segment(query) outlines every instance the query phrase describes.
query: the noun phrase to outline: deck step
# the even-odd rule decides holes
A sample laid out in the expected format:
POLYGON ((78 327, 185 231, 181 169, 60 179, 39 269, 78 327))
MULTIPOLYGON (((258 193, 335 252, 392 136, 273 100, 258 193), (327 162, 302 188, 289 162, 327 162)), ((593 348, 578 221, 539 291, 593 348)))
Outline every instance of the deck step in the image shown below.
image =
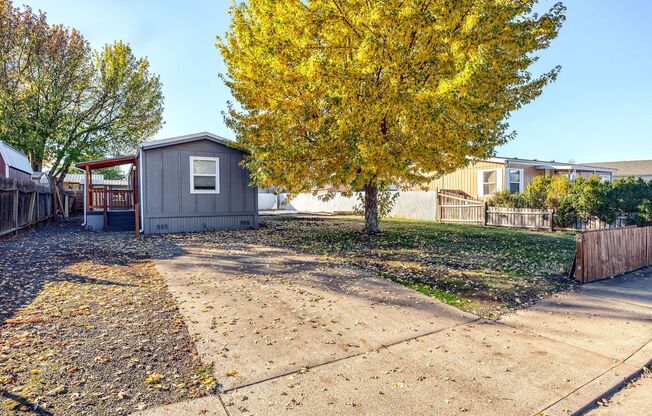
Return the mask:
POLYGON ((135 231, 135 215, 134 211, 112 211, 108 213, 107 223, 109 231, 135 231))

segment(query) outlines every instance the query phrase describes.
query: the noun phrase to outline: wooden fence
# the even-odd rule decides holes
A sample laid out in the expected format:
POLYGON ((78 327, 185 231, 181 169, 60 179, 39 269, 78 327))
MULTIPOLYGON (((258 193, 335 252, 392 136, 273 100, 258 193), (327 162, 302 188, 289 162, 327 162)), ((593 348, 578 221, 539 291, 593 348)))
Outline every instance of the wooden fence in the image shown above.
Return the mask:
MULTIPOLYGON (((464 223, 482 225, 519 228, 555 230, 555 211, 548 209, 512 208, 500 207, 490 207, 484 202, 466 195, 451 191, 443 191, 439 190, 437 196, 436 219, 442 222, 464 223)), ((577 230, 596 230, 620 228, 625 227, 630 219, 630 215, 619 215, 613 223, 606 223, 596 218, 584 219, 577 219, 572 225, 570 229, 577 230)))
POLYGON ((462 193, 458 193, 450 191, 439 191, 437 195, 437 206, 436 211, 437 219, 442 222, 464 223, 471 224, 485 224, 487 204, 462 193))
POLYGON ((587 231, 577 234, 576 239, 576 253, 574 263, 570 273, 578 282, 585 283, 619 275, 652 265, 652 227, 627 227, 618 229, 587 231))
POLYGON ((37 185, 30 181, 19 181, 12 179, 4 178, 0 178, 0 237, 6 236, 12 233, 18 233, 20 230, 34 226, 53 217, 53 202, 52 193, 49 188, 37 185))
POLYGON ((554 230, 554 211, 545 209, 512 208, 494 207, 487 207, 487 214, 486 225, 506 227, 541 229, 545 229, 554 230))
POLYGON ((633 217, 630 215, 618 215, 616 219, 613 223, 608 223, 601 220, 597 218, 592 218, 586 219, 578 218, 573 224, 572 228, 579 230, 599 230, 619 228, 625 227, 628 225, 628 221, 633 217))

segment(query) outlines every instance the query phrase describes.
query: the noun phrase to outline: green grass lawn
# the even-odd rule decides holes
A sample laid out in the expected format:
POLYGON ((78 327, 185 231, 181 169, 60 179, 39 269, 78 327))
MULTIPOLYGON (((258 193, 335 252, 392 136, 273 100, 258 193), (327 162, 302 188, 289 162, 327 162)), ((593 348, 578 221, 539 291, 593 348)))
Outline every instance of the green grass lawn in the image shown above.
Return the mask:
POLYGON ((570 267, 575 247, 573 234, 525 231, 501 228, 392 219, 382 220, 382 235, 368 236, 361 232, 363 225, 362 219, 357 217, 267 217, 262 220, 262 225, 274 243, 310 253, 325 255, 336 261, 341 261, 369 270, 450 304, 487 316, 493 316, 511 308, 529 304, 548 294, 568 288, 572 283, 566 276, 570 267))

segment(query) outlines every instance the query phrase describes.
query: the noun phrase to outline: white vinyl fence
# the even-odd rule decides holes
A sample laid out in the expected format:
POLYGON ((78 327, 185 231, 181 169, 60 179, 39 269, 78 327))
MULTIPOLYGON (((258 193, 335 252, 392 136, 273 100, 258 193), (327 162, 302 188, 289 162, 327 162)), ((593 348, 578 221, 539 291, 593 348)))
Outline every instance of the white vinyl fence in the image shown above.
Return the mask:
POLYGON ((258 210, 272 210, 277 209, 277 195, 270 193, 258 193, 258 210))
MULTIPOLYGON (((345 197, 341 193, 337 193, 333 198, 326 201, 321 199, 325 194, 314 195, 310 193, 297 194, 291 201, 286 201, 286 195, 282 194, 278 197, 281 202, 280 209, 291 210, 295 210, 302 213, 350 213, 354 211, 354 207, 360 205, 357 192, 350 197, 345 197)), ((399 196, 395 201, 394 208, 388 217, 397 218, 402 218, 420 220, 435 220, 436 192, 424 191, 407 191, 403 192, 399 192, 399 196)), ((259 200, 259 210, 260 209, 260 198, 259 200)))

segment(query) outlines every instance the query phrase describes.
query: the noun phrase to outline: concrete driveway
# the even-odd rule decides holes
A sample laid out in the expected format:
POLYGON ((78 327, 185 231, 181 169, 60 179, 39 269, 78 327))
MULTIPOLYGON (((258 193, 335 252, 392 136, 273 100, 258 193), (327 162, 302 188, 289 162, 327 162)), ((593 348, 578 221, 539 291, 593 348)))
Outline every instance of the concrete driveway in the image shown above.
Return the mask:
POLYGON ((216 250, 189 247, 182 256, 156 262, 178 303, 204 361, 213 365, 224 390, 222 395, 151 410, 150 415, 178 414, 260 415, 275 414, 344 414, 377 415, 414 414, 463 414, 502 415, 569 414, 590 404, 652 360, 652 271, 586 286, 581 292, 555 296, 533 308, 509 315, 497 322, 483 320, 391 282, 356 269, 332 266, 319 258, 261 246, 249 245, 216 250))

